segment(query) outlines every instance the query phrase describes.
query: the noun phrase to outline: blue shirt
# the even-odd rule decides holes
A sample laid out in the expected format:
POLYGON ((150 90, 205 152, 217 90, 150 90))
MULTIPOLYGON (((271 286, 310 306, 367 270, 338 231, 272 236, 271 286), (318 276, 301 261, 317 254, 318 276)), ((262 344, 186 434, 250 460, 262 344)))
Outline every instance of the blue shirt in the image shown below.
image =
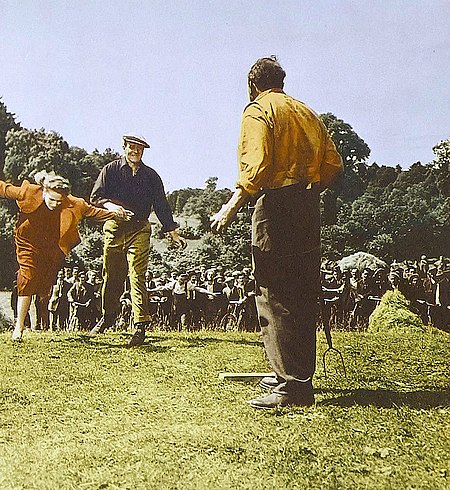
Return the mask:
POLYGON ((135 175, 124 157, 107 164, 101 171, 94 185, 91 195, 91 201, 94 205, 101 206, 108 201, 120 205, 134 213, 132 220, 147 221, 153 209, 163 227, 162 232, 167 232, 178 228, 178 224, 174 221, 171 209, 166 196, 162 180, 155 170, 145 165, 141 161, 135 175))

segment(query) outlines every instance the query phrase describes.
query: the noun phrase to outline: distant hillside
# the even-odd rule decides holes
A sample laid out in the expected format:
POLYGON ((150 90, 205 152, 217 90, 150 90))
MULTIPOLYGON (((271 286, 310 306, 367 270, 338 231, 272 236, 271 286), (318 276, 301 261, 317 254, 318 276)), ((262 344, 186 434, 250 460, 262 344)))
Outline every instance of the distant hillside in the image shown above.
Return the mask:
MULTIPOLYGON (((188 226, 192 228, 196 228, 200 225, 200 220, 194 217, 188 217, 174 216, 174 220, 180 225, 180 228, 184 228, 188 226)), ((167 250, 169 244, 168 240, 164 239, 159 239, 152 237, 151 245, 157 252, 161 253, 167 250)), ((201 239, 192 240, 187 238, 188 249, 195 249, 201 244, 201 239)), ((157 226, 159 223, 158 219, 153 212, 150 217, 150 221, 153 226, 157 226)))

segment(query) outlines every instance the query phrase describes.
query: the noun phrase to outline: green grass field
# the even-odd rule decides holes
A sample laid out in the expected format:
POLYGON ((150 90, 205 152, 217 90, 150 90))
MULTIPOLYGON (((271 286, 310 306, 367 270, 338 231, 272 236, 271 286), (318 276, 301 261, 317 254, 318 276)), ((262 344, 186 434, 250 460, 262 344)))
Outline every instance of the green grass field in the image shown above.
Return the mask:
POLYGON ((185 333, 152 332, 144 346, 132 350, 125 347, 129 333, 111 333, 93 340, 80 334, 54 333, 31 333, 18 345, 12 344, 7 333, 0 334, 0 489, 407 489, 447 489, 449 484, 448 396, 449 340, 447 334, 429 328, 425 333, 381 334, 338 332, 334 335, 335 344, 343 353, 347 370, 346 379, 334 353, 327 356, 327 378, 323 375, 322 354, 326 347, 323 331, 319 333, 317 373, 315 378, 316 406, 312 408, 285 408, 274 411, 254 411, 245 401, 261 393, 254 382, 219 380, 219 373, 268 371, 258 334, 205 332, 185 333))

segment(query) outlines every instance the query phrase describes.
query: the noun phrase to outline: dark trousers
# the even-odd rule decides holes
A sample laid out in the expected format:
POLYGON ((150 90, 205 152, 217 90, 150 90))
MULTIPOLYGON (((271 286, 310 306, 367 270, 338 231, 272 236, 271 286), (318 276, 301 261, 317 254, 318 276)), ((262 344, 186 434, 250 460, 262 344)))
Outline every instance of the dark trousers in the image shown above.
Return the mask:
POLYGON ((252 246, 255 278, 257 283, 257 295, 256 300, 263 341, 268 360, 281 383, 275 391, 295 394, 296 390, 301 390, 301 381, 310 380, 314 374, 316 359, 316 321, 318 310, 318 297, 320 290, 320 200, 318 188, 307 190, 299 185, 295 185, 267 192, 257 200, 252 220, 252 246))
POLYGON ((430 308, 431 323, 437 328, 445 331, 449 331, 450 313, 449 309, 445 306, 435 305, 430 308))

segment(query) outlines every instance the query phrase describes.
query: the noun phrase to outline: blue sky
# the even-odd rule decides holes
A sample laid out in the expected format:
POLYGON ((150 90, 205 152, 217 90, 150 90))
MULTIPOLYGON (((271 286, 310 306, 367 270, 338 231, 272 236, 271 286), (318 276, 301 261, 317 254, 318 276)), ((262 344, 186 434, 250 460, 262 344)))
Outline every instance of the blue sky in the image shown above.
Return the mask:
POLYGON ((120 151, 122 134, 130 129, 144 134, 153 147, 144 154, 144 161, 159 172, 169 190, 187 187, 201 187, 209 176, 218 176, 220 187, 233 187, 236 177, 236 148, 242 110, 247 102, 246 77, 250 66, 259 57, 276 53, 287 74, 285 88, 287 93, 305 102, 318 112, 331 112, 351 125, 372 150, 369 162, 407 167, 416 161, 429 162, 434 158, 432 147, 450 135, 450 28, 450 0, 444 0, 271 0, 200 0, 130 1, 0 0, 0 97, 25 127, 58 131, 71 145, 89 150, 111 148, 120 151))

